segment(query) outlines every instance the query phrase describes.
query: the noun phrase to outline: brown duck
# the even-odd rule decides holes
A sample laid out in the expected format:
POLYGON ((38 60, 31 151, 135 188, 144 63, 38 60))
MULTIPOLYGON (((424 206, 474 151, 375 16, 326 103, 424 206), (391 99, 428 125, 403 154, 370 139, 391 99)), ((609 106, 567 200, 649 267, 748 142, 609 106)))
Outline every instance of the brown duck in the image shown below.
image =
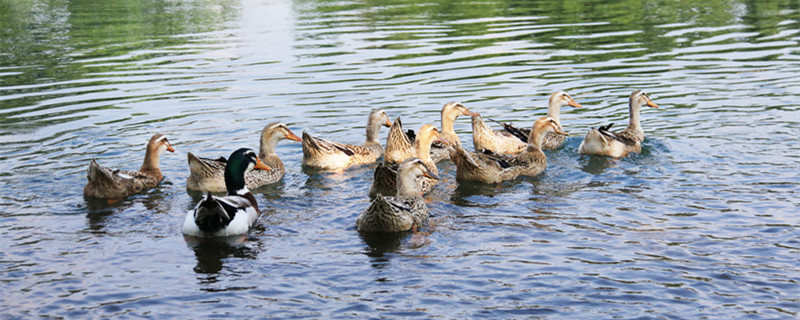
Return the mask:
MULTIPOLYGON (((426 124, 421 127, 414 140, 414 148, 395 148, 396 154, 401 154, 407 157, 403 159, 393 157, 391 162, 385 155, 384 161, 378 165, 375 171, 373 183, 369 195, 371 199, 378 195, 391 196, 396 194, 397 161, 401 162, 406 160, 407 158, 416 157, 423 161, 430 172, 438 175, 438 170, 435 163, 430 156, 431 145, 435 142, 446 146, 448 142, 440 138, 440 134, 436 127, 430 124, 426 124)), ((420 189, 423 194, 431 190, 438 180, 425 177, 421 177, 418 181, 420 185, 420 189)), ((387 142, 387 150, 389 150, 394 143, 391 138, 387 142)), ((393 124, 392 129, 399 127, 400 119, 398 118, 393 124)), ((401 129, 400 133, 405 136, 401 129)))
POLYGON ((554 119, 547 117, 542 117, 535 122, 528 140, 528 146, 523 152, 516 156, 504 156, 491 153, 475 152, 468 152, 460 145, 456 147, 451 155, 451 160, 456 164, 457 170, 456 176, 458 180, 476 181, 491 184, 513 179, 522 175, 529 176, 535 176, 542 172, 547 166, 546 156, 541 148, 545 133, 550 131, 566 135, 558 126, 554 119))
POLYGON ((336 171, 345 169, 357 165, 373 163, 383 154, 383 148, 378 139, 378 135, 381 124, 387 127, 391 127, 391 122, 385 111, 379 109, 375 109, 370 113, 367 124, 366 133, 366 140, 364 144, 360 146, 352 145, 329 141, 314 137, 304 131, 302 139, 303 153, 303 165, 312 168, 336 171))
POLYGON ((429 171, 423 161, 417 158, 409 158, 399 165, 398 174, 395 196, 388 196, 378 195, 365 210, 361 212, 356 222, 357 230, 365 232, 398 232, 414 230, 420 227, 429 216, 428 208, 420 194, 419 184, 415 181, 420 177, 426 177, 434 179, 438 179, 437 175, 429 171))
POLYGON ((165 151, 175 152, 168 140, 166 136, 162 134, 155 134, 150 139, 146 147, 145 157, 142 165, 138 171, 129 171, 117 169, 112 169, 100 166, 94 159, 91 160, 88 168, 87 175, 88 182, 84 189, 84 194, 91 197, 103 199, 120 199, 141 191, 155 187, 163 178, 159 165, 160 155, 165 151))
MULTIPOLYGON (((260 139, 259 160, 272 170, 256 170, 248 171, 245 178, 247 188, 252 190, 261 186, 277 182, 285 175, 285 167, 275 151, 277 143, 285 139, 297 141, 301 141, 301 138, 297 136, 283 123, 274 122, 269 124, 262 129, 260 139)), ((215 159, 197 157, 189 151, 188 158, 190 173, 186 183, 187 189, 205 192, 223 192, 227 191, 224 177, 224 170, 228 161, 223 157, 215 159)))

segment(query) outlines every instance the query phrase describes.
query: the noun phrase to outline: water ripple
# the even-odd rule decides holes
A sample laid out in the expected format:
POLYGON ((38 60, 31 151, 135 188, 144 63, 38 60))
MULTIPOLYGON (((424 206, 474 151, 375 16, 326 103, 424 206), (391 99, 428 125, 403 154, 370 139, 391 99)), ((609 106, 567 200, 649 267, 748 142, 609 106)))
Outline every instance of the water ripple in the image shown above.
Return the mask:
MULTIPOLYGON (((798 143, 798 10, 784 2, 668 3, 516 3, 512 2, 363 4, 354 2, 280 1, 267 3, 203 1, 162 3, 144 0, 107 7, 89 3, 10 3, 1 5, 0 16, 7 26, 0 34, 0 184, 6 192, 0 194, 0 280, 4 283, 3 314, 11 317, 226 316, 252 318, 252 310, 264 310, 274 317, 593 318, 790 318, 798 315, 797 221, 800 159, 798 143), (179 226, 200 195, 185 191, 185 152, 211 156, 225 155, 235 146, 258 147, 258 130, 273 120, 336 141, 361 144, 368 110, 381 107, 414 130, 424 123, 438 123, 439 111, 446 101, 460 101, 489 118, 526 125, 545 113, 548 96, 556 90, 566 90, 586 108, 562 110, 561 122, 572 135, 562 149, 547 152, 549 167, 543 175, 491 186, 455 181, 455 169, 449 161, 438 165, 443 180, 427 198, 432 217, 421 232, 385 238, 357 233, 353 221, 364 207, 374 165, 336 174, 302 170, 300 143, 282 141, 277 150, 288 170, 282 182, 255 190, 263 213, 249 236, 193 244, 181 237, 179 226), (155 132, 165 133, 178 151, 160 159, 166 179, 159 187, 112 204, 82 197, 86 165, 92 157, 104 165, 134 170, 141 163, 146 139, 155 132), (632 89, 645 89, 662 108, 642 110, 642 124, 647 136, 642 153, 620 160, 577 155, 577 149, 587 129, 612 122, 621 128, 628 120, 627 99, 632 89)), ((454 128, 467 146, 471 138, 469 119, 458 119, 454 128)))

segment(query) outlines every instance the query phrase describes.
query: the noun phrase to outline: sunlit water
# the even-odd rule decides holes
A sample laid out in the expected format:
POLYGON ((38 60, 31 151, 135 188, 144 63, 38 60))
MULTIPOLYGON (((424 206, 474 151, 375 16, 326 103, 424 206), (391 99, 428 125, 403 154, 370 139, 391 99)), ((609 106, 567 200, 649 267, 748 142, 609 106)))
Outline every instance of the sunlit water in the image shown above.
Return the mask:
MULTIPOLYGON (((139 1, 0 1, 0 207, 0 312, 5 317, 130 318, 270 317, 617 318, 796 318, 800 312, 800 98, 800 20, 796 1, 669 2, 603 1, 478 2, 220 1, 139 1), (439 163, 443 181, 427 198, 432 217, 420 232, 387 239, 360 236, 353 226, 358 213, 366 206, 373 165, 333 175, 302 170, 300 143, 282 142, 278 150, 288 170, 282 182, 255 191, 263 213, 248 236, 227 242, 187 243, 179 231, 185 212, 194 206, 198 195, 186 192, 186 152, 218 157, 244 145, 257 148, 258 131, 271 121, 283 121, 293 130, 348 143, 362 143, 367 111, 380 107, 412 129, 438 120, 442 104, 458 100, 483 116, 528 126, 543 113, 550 92, 567 90, 585 109, 564 108, 560 119, 571 136, 563 148, 548 153, 549 168, 541 176, 490 186, 456 182, 451 162, 439 163), (160 160, 166 179, 158 188, 111 205, 82 197, 85 170, 91 157, 106 166, 134 169, 141 164, 145 142, 155 132, 165 133, 178 151, 160 160), (627 95, 635 89, 645 89, 662 108, 642 110, 642 124, 648 137, 641 154, 618 160, 577 155, 577 148, 587 128, 614 122, 621 127, 627 122, 627 95)), ((464 145, 471 146, 469 118, 455 122, 464 145)))

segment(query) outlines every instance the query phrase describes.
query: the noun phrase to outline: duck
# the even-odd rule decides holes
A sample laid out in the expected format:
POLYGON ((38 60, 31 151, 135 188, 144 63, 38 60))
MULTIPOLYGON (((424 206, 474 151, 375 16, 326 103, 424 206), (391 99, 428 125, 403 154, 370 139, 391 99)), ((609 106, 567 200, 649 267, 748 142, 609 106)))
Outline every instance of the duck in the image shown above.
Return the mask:
MULTIPOLYGON (((423 161, 430 172, 438 175, 438 169, 435 163, 431 157, 430 149, 433 142, 437 142, 444 145, 449 143, 440 137, 439 131, 433 124, 425 124, 419 130, 414 141, 414 149, 404 148, 402 153, 408 157, 402 159, 392 158, 392 162, 388 156, 384 157, 384 161, 380 163, 375 169, 373 183, 368 196, 372 199, 378 195, 393 196, 396 194, 396 183, 397 171, 399 163, 409 158, 416 157, 423 161)), ((431 190, 438 180, 425 177, 421 177, 418 182, 423 194, 431 190)), ((392 124, 392 129, 399 126, 400 120, 399 118, 392 124)), ((392 143, 391 138, 387 143, 387 150, 392 143)))
POLYGON ((458 180, 475 181, 489 184, 493 184, 523 176, 535 176, 542 172, 547 166, 547 160, 541 146, 546 132, 552 132, 567 135, 553 118, 545 116, 536 120, 531 130, 532 134, 529 136, 527 148, 517 156, 506 156, 488 152, 467 152, 462 146, 456 145, 450 159, 456 164, 456 176, 458 180))
POLYGON ((165 135, 157 133, 151 137, 146 146, 144 161, 141 167, 136 171, 130 171, 118 169, 112 169, 98 165, 95 159, 91 159, 89 165, 87 172, 87 177, 88 181, 84 188, 84 194, 87 196, 100 199, 120 199, 147 189, 154 188, 164 178, 159 167, 159 162, 161 154, 165 151, 174 152, 175 150, 170 143, 165 135))
POLYGON ((210 237, 223 237, 244 234, 251 228, 260 213, 256 199, 246 186, 245 177, 246 173, 252 170, 270 170, 271 168, 260 161, 253 150, 248 148, 240 148, 233 152, 226 163, 224 171, 224 178, 227 190, 227 195, 218 197, 207 191, 202 199, 193 210, 187 212, 182 229, 184 235, 203 238, 210 237))
MULTIPOLYGON (((274 122, 265 126, 261 132, 259 154, 259 160, 269 166, 273 170, 254 170, 247 173, 245 177, 246 184, 249 190, 253 190, 261 186, 274 183, 280 180, 285 175, 285 167, 275 151, 277 143, 285 139, 296 141, 303 141, 296 135, 283 123, 274 122)), ((207 192, 224 192, 228 189, 225 184, 224 171, 227 161, 223 156, 215 159, 199 157, 189 152, 188 159, 190 175, 187 179, 186 186, 188 190, 207 192)))
POLYGON ((361 212, 356 221, 357 230, 364 232, 375 232, 388 233, 408 231, 416 231, 429 216, 428 209, 421 195, 420 185, 415 181, 420 177, 427 177, 433 179, 439 179, 438 175, 430 171, 425 163, 420 158, 412 157, 404 161, 399 165, 395 196, 377 195, 366 209, 361 212))
MULTIPOLYGON (((568 105, 578 109, 584 107, 564 91, 558 91, 551 94, 548 104, 548 109, 547 116, 554 119, 563 132, 563 128, 560 122, 560 111, 562 107, 568 105)), ((531 130, 523 128, 518 128, 509 123, 502 123, 504 130, 492 130, 501 142, 498 142, 502 147, 504 143, 508 145, 507 149, 514 151, 520 150, 519 143, 506 142, 509 136, 517 137, 519 142, 523 142, 525 147, 531 130)), ((562 146, 566 140, 566 136, 552 132, 548 132, 544 137, 542 144, 542 150, 551 150, 556 149, 562 146)), ((480 139, 481 144, 474 142, 476 150, 486 149, 491 150, 497 153, 510 154, 517 154, 512 152, 495 151, 495 149, 504 150, 500 147, 494 147, 489 143, 482 142, 488 139, 480 139)), ((473 124, 473 141, 480 141, 475 136, 475 124, 473 124)), ((473 117, 473 122, 477 121, 473 117)), ((485 128, 483 131, 489 132, 485 128)))
POLYGON ((329 141, 314 137, 304 131, 302 137, 303 159, 302 164, 308 167, 325 170, 336 171, 340 171, 353 166, 374 163, 383 153, 383 148, 378 139, 379 130, 381 125, 391 127, 392 124, 386 112, 380 109, 375 109, 370 112, 367 124, 366 133, 366 141, 362 146, 358 146, 329 141))
POLYGON ((605 156, 615 158, 621 158, 633 153, 641 153, 641 144, 645 138, 644 132, 640 123, 640 111, 642 106, 646 105, 653 108, 659 108, 659 106, 651 99, 647 93, 642 90, 635 90, 630 94, 629 101, 629 125, 623 130, 613 132, 610 130, 614 123, 596 128, 591 128, 582 141, 578 149, 579 154, 605 156))
POLYGON ((460 140, 454 129, 454 121, 460 116, 475 116, 480 114, 471 111, 460 102, 448 102, 443 107, 441 111, 441 127, 440 136, 443 140, 448 141, 448 145, 435 143, 431 148, 431 157, 435 163, 445 160, 450 159, 450 155, 455 144, 460 144, 460 140))
POLYGON ((507 155, 515 155, 524 151, 527 147, 527 143, 504 130, 494 130, 485 123, 480 115, 472 116, 473 139, 473 143, 475 150, 486 150, 496 154, 507 155))

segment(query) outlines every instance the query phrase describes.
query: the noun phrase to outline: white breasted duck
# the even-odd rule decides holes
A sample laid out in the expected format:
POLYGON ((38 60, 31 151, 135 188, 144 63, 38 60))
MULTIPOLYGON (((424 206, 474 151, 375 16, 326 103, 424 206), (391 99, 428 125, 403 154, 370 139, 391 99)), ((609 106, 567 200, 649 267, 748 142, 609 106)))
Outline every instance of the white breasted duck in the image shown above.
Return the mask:
POLYGON ((226 164, 224 174, 227 190, 227 196, 217 197, 207 193, 194 209, 186 214, 182 230, 183 234, 198 237, 221 237, 242 234, 246 233, 255 222, 260 213, 257 202, 253 194, 247 189, 245 181, 245 174, 253 169, 268 170, 271 169, 260 161, 253 150, 248 148, 241 148, 231 154, 226 164))

